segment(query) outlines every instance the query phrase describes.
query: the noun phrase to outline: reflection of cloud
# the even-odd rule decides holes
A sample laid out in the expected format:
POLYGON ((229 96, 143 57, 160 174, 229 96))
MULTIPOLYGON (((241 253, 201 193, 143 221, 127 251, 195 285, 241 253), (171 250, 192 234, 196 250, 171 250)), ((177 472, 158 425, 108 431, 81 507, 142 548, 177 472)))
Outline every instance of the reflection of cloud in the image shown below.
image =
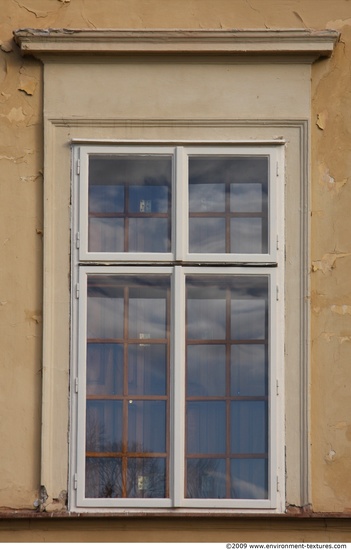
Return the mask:
POLYGON ((206 283, 206 279, 199 277, 189 277, 187 308, 187 324, 188 338, 204 340, 225 339, 226 329, 226 290, 231 289, 231 333, 232 339, 265 339, 267 332, 267 300, 267 278, 241 277, 234 277, 228 278, 214 278, 206 283))
POLYGON ((213 218, 208 217, 204 218, 189 218, 189 249, 190 253, 225 253, 225 220, 222 218, 213 218))
POLYGON ((225 212, 225 184, 215 183, 205 184, 201 184, 189 185, 189 212, 225 212))
POLYGON ((206 299, 206 294, 202 299, 188 299, 188 310, 187 317, 188 339, 200 339, 204 340, 221 339, 225 339, 225 333, 226 317, 225 313, 226 309, 226 304, 225 299, 206 299))
POLYGON ((169 219, 149 218, 129 218, 129 241, 128 252, 161 252, 165 253, 170 251, 170 241, 168 231, 169 219))
POLYGON ((231 330, 233 339, 264 339, 266 334, 266 300, 262 298, 249 299, 231 300, 231 320, 232 326, 231 330))
POLYGON ((109 212, 120 213, 124 211, 124 186, 108 185, 93 185, 89 187, 89 212, 109 212))
POLYGON ((93 296, 88 296, 87 313, 87 338, 123 338, 123 321, 124 303, 123 298, 120 298, 112 296, 107 297, 93 296))
POLYGON ((263 208, 267 205, 267 192, 261 183, 234 183, 230 185, 230 203, 232 212, 261 212, 263 208))
POLYGON ((231 253, 262 253, 267 252, 267 239, 266 236, 263 243, 262 241, 262 218, 233 218, 231 221, 231 253))
POLYGON ((147 334, 149 338, 164 338, 166 331, 166 299, 153 297, 147 298, 137 297, 139 298, 130 298, 129 303, 129 327, 130 337, 139 338, 143 335, 147 334))
POLYGON ((254 396, 266 395, 267 389, 267 369, 265 349, 265 345, 257 344, 249 345, 240 344, 231 346, 231 395, 254 396))

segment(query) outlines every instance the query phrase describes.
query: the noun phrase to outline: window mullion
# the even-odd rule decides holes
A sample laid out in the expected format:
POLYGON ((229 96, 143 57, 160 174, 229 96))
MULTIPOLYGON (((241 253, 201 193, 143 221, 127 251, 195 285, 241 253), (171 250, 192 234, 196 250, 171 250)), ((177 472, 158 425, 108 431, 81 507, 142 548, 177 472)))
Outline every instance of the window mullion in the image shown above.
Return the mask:
POLYGON ((184 467, 185 445, 185 362, 184 364, 185 353, 185 280, 183 268, 176 266, 174 270, 173 289, 173 320, 174 324, 172 350, 173 360, 173 379, 174 383, 173 402, 173 444, 174 448, 173 459, 173 492, 174 506, 180 506, 184 498, 184 467))
POLYGON ((175 209, 174 207, 173 217, 175 224, 175 232, 173 233, 175 236, 175 258, 179 261, 184 259, 187 249, 188 221, 187 213, 188 211, 188 178, 187 155, 184 147, 176 147, 175 152, 174 190, 173 192, 175 209))

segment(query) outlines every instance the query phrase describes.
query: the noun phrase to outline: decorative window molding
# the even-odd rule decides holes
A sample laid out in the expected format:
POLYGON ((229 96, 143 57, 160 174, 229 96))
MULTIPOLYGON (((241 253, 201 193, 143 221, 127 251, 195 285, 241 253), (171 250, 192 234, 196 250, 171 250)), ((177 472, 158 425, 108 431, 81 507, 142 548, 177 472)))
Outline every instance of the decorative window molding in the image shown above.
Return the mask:
POLYGON ((315 58, 331 55, 339 32, 332 30, 316 31, 296 29, 286 30, 269 30, 265 29, 236 31, 230 30, 94 30, 54 29, 45 30, 27 29, 19 29, 14 33, 15 39, 24 55, 37 55, 92 54, 96 55, 139 54, 202 54, 214 53, 218 55, 223 54, 238 54, 246 56, 259 55, 281 55, 308 56, 315 58))

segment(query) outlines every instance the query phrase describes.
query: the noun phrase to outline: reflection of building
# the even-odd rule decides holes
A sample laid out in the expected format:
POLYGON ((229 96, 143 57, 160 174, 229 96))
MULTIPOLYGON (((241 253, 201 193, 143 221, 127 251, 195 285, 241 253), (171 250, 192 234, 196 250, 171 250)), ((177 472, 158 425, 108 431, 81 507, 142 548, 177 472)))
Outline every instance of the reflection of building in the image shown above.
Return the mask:
POLYGON ((104 0, 106 19, 79 0, 52 6, 50 14, 36 8, 6 8, 0 54, 3 66, 1 106, 4 141, 0 155, 5 178, 2 208, 4 282, 0 301, 3 315, 3 388, 1 401, 7 421, 2 428, 4 442, 0 470, 3 538, 21 540, 57 540, 92 540, 89 530, 98 530, 100 540, 277 540, 347 540, 351 532, 349 475, 348 366, 349 327, 348 140, 346 125, 350 34, 346 0, 334 0, 332 6, 294 0, 282 12, 269 0, 229 8, 223 0, 202 4, 195 15, 181 0, 172 2, 166 15, 156 0, 154 19, 148 23, 140 1, 134 12, 144 23, 135 31, 121 0, 117 18, 112 0, 104 0), (96 30, 80 31, 82 8, 96 30), (180 31, 166 30, 177 22, 180 31))

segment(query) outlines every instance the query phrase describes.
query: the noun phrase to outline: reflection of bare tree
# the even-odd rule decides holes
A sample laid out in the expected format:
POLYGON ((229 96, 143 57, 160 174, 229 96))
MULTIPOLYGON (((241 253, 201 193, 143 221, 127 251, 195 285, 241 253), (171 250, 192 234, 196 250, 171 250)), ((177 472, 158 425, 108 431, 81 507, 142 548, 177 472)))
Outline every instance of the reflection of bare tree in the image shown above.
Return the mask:
MULTIPOLYGON (((128 444, 128 455, 113 457, 88 457, 86 461, 86 496, 89 498, 165 498, 165 458, 153 457, 143 457, 148 451, 135 444, 128 444), (135 455, 130 458, 130 454, 135 455)), ((120 441, 117 447, 121 448, 122 444, 120 441)))
POLYGON ((223 460, 218 460, 210 458, 204 458, 202 459, 189 459, 187 462, 187 498, 225 498, 226 494, 226 487, 225 464, 223 460))

